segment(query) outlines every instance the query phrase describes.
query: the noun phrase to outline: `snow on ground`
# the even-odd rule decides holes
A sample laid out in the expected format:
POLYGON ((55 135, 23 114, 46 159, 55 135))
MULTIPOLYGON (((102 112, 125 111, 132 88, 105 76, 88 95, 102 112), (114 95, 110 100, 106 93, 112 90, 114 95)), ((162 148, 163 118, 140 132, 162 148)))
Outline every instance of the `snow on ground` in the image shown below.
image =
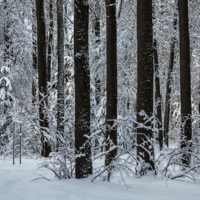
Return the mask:
POLYGON ((111 183, 105 182, 95 181, 91 183, 92 176, 88 178, 79 180, 73 179, 60 181, 56 179, 53 173, 45 169, 38 169, 38 164, 42 162, 41 158, 36 160, 30 159, 23 159, 22 165, 18 165, 18 160, 16 160, 16 165, 12 166, 12 159, 5 159, 7 160, 0 159, 0 200, 147 200, 145 199, 154 200, 200 200, 200 186, 193 183, 189 183, 183 180, 173 180, 168 181, 156 178, 152 176, 146 176, 142 178, 135 178, 131 176, 126 178, 125 177, 126 183, 130 188, 126 187, 120 180, 119 176, 115 176, 111 183), (43 180, 29 181, 39 177, 40 174, 52 180, 51 181, 43 180))

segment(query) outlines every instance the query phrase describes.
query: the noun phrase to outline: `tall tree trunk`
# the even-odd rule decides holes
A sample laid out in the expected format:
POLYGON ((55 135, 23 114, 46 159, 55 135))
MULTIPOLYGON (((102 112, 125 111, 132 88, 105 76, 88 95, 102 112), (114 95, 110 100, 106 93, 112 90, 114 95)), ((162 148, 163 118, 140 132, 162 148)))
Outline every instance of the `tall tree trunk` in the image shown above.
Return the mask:
MULTIPOLYGON (((100 41, 100 1, 98 0, 96 0, 96 5, 95 3, 96 10, 94 24, 94 28, 96 39, 96 45, 98 45, 100 41)), ((96 74, 95 82, 96 92, 96 97, 95 95, 96 103, 99 104, 100 102, 100 96, 101 88, 100 84, 101 82, 98 76, 98 74, 96 74)), ((100 59, 98 55, 95 59, 98 60, 100 59)), ((97 67, 98 69, 98 66, 97 67)))
POLYGON ((158 57, 157 46, 157 42, 155 38, 154 43, 154 67, 155 73, 154 71, 155 75, 155 86, 156 90, 155 95, 155 100, 158 104, 156 108, 157 109, 156 112, 156 118, 160 121, 157 123, 157 127, 159 130, 158 134, 159 142, 160 149, 164 148, 163 147, 163 139, 162 122, 162 116, 161 103, 162 97, 161 99, 160 86, 159 69, 158 57))
MULTIPOLYGON (((181 113, 182 119, 181 148, 184 148, 189 145, 191 145, 187 142, 190 141, 192 137, 191 122, 191 88, 190 67, 190 42, 189 37, 188 16, 188 0, 180 0, 178 1, 179 13, 179 28, 180 34, 179 32, 180 42, 180 77, 181 85, 180 83, 181 93, 181 113)), ((185 155, 183 155, 182 160, 183 164, 189 164, 190 162, 190 158, 185 155)))
MULTIPOLYGON (((57 48, 58 52, 58 77, 57 96, 57 130, 59 134, 63 137, 64 135, 64 122, 63 124, 64 116, 64 32, 63 13, 63 0, 57 0, 57 28, 58 46, 57 48)), ((59 139, 58 142, 60 141, 59 139)), ((59 144, 58 145, 59 147, 59 144)))
POLYGON ((51 60, 52 54, 52 49, 53 33, 53 0, 50 0, 49 3, 49 12, 50 20, 49 31, 48 46, 48 54, 47 69, 47 79, 49 83, 51 80, 51 62, 52 58, 51 60))
POLYGON ((36 10, 35 5, 34 3, 34 8, 32 10, 32 15, 34 20, 35 20, 32 25, 32 32, 33 30, 32 37, 32 42, 33 50, 32 54, 33 64, 33 73, 32 88, 32 99, 33 97, 32 101, 33 105, 36 101, 36 80, 37 64, 37 43, 35 37, 37 34, 36 24, 35 26, 34 22, 36 22, 36 10))
POLYGON ((171 44, 170 53, 169 67, 167 81, 166 91, 165 106, 164 123, 164 129, 163 133, 164 137, 164 143, 167 147, 169 144, 168 134, 169 130, 169 122, 170 108, 170 104, 171 88, 170 86, 172 78, 171 79, 171 74, 173 71, 174 62, 175 52, 175 45, 177 41, 176 42, 175 32, 177 28, 177 10, 178 8, 176 4, 176 9, 174 14, 173 29, 173 35, 171 44))
POLYGON ((5 14, 4 19, 4 25, 3 23, 4 33, 3 35, 4 39, 4 62, 7 62, 10 57, 10 42, 9 31, 8 33, 9 29, 9 25, 8 20, 9 15, 8 10, 8 5, 7 0, 4 0, 4 10, 5 14))
POLYGON ((46 41, 45 22, 44 2, 44 0, 36 0, 36 6, 37 26, 37 34, 38 54, 38 65, 39 85, 39 93, 40 91, 39 98, 40 104, 39 109, 39 113, 41 133, 42 150, 41 155, 45 157, 49 157, 48 156, 51 151, 51 148, 48 142, 46 141, 44 132, 46 132, 48 128, 48 121, 44 114, 45 112, 45 105, 46 107, 48 103, 47 90, 47 75, 46 56, 46 41))
MULTIPOLYGON (((137 98, 137 119, 138 123, 142 123, 151 128, 151 122, 145 123, 144 116, 140 115, 141 111, 144 111, 147 116, 151 118, 153 111, 153 47, 152 14, 152 0, 138 0, 137 3, 137 49, 138 53, 137 57, 138 67, 137 77, 138 81, 137 98)), ((154 162, 152 159, 154 154, 153 151, 153 147, 147 140, 147 136, 150 140, 153 136, 152 129, 141 128, 137 128, 137 155, 139 160, 141 161, 141 159, 150 166, 148 170, 154 170, 154 162)))
MULTIPOLYGON (((107 35, 106 39, 107 43, 106 47, 107 55, 107 94, 106 113, 106 125, 112 127, 114 123, 114 121, 112 121, 117 119, 117 34, 116 13, 116 1, 114 0, 107 0, 105 1, 106 9, 106 33, 107 35)), ((106 133, 106 151, 110 150, 111 144, 111 140, 116 146, 117 144, 117 127, 111 130, 107 126, 106 133)), ((105 160, 105 165, 108 166, 116 155, 117 155, 117 150, 115 147, 115 149, 111 151, 106 155, 105 160)))
POLYGON ((76 159, 76 164, 75 168, 76 178, 83 178, 93 173, 92 172, 91 147, 86 136, 90 136, 90 75, 89 60, 88 37, 89 10, 89 4, 88 0, 75 0, 74 7, 74 49, 75 83, 75 142, 76 154, 86 154, 83 156, 78 156, 76 159))

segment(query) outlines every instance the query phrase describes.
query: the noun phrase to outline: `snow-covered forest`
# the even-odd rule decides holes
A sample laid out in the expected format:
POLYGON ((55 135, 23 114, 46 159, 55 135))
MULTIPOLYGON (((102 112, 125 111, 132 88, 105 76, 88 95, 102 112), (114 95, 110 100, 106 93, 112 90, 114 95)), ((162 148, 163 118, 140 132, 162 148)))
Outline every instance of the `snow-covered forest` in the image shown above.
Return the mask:
POLYGON ((199 199, 200 169, 200 38, 200 0, 11 0, 0 0, 0 187, 1 199, 88 199, 134 199, 175 199, 199 199), (22 165, 17 164, 22 155, 22 165), (5 191, 7 187, 12 188, 9 193, 5 191))

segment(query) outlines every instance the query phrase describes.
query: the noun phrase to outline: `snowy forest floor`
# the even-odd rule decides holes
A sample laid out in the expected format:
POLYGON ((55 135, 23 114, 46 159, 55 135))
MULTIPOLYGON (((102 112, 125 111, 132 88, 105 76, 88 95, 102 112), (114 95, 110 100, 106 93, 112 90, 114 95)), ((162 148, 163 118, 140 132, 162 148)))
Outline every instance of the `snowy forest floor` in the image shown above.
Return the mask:
MULTIPOLYGON (((145 199, 154 200, 200 200, 200 185, 198 185, 183 179, 172 180, 168 180, 150 175, 147 175, 141 178, 136 178, 132 176, 125 178, 126 184, 130 187, 126 187, 122 181, 119 174, 115 174, 114 178, 110 182, 102 182, 95 180, 93 183, 91 182, 92 176, 79 180, 75 179, 63 180, 58 180, 51 171, 44 169, 38 169, 38 164, 42 163, 43 159, 23 159, 21 165, 18 164, 20 160, 16 159, 16 164, 12 166, 12 159, 6 159, 0 158, 0 200, 147 200, 145 199), (33 181, 32 180, 37 178, 41 175, 51 180, 52 181, 41 179, 33 181)), ((99 165, 99 163, 95 163, 95 165, 99 165)))

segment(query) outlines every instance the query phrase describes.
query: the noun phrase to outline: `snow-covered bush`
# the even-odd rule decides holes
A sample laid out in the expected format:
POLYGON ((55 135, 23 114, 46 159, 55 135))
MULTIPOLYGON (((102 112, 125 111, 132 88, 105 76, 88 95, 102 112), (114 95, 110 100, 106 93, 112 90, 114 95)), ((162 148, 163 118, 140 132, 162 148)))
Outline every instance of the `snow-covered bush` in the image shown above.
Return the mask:
POLYGON ((9 141, 10 127, 10 126, 12 122, 13 109, 14 103, 14 99, 11 93, 12 90, 11 83, 8 77, 10 72, 10 70, 8 66, 2 66, 1 69, 1 73, 3 76, 0 80, 0 140, 1 150, 5 151, 5 145, 7 145, 9 141))

